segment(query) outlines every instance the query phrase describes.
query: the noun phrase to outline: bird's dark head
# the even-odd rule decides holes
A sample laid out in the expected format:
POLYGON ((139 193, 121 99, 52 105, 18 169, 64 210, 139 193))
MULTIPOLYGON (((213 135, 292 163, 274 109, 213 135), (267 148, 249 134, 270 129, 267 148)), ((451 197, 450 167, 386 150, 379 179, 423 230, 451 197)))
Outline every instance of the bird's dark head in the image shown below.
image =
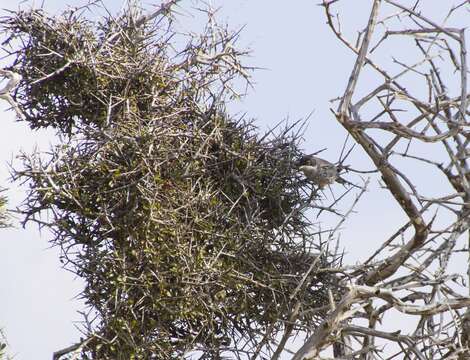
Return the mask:
POLYGON ((317 164, 316 158, 312 155, 304 155, 295 163, 296 167, 305 166, 316 166, 317 164))

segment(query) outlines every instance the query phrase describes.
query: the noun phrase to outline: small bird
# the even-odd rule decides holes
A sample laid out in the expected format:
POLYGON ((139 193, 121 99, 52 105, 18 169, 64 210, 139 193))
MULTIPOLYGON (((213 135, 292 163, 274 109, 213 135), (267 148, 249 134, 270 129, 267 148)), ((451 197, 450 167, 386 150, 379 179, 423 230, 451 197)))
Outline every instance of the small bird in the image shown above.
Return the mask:
POLYGON ((300 160, 296 162, 299 170, 303 172, 307 179, 308 179, 321 188, 334 183, 336 181, 343 183, 344 179, 340 178, 338 172, 338 168, 333 164, 325 160, 312 155, 304 155, 300 160))

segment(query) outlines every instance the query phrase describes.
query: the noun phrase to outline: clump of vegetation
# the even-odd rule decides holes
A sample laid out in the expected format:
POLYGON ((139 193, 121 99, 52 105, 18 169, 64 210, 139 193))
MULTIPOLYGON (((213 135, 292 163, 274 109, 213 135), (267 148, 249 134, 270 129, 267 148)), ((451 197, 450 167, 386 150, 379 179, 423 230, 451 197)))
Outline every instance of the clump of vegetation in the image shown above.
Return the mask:
POLYGON ((7 344, 5 337, 2 330, 0 330, 0 359, 8 359, 8 356, 6 352, 7 344))
POLYGON ((300 129, 296 126, 286 126, 261 136, 252 123, 231 115, 226 110, 225 103, 238 95, 233 88, 235 78, 249 80, 249 68, 242 65, 240 58, 244 53, 233 46, 237 35, 216 24, 210 11, 208 24, 201 35, 189 37, 181 52, 173 49, 175 34, 167 4, 150 16, 140 15, 133 7, 119 17, 93 22, 83 19, 78 9, 50 18, 40 10, 20 11, 3 20, 4 48, 12 44, 14 60, 10 68, 23 77, 14 97, 31 128, 51 127, 57 129, 63 141, 47 154, 25 155, 22 169, 16 169, 16 177, 30 184, 30 191, 23 207, 26 221, 35 221, 53 231, 55 244, 61 247, 64 264, 86 281, 82 295, 97 319, 86 322, 87 340, 81 344, 83 359, 160 359, 179 358, 197 349, 206 357, 218 358, 225 350, 240 354, 253 354, 270 350, 277 333, 292 325, 297 329, 311 329, 324 318, 330 290, 334 296, 341 292, 336 277, 319 269, 338 265, 338 261, 319 242, 315 227, 304 215, 311 204, 310 194, 292 164, 299 158, 300 129))
MULTIPOLYGON (((0 194, 0 228, 4 228, 9 226, 10 225, 8 213, 6 207, 7 203, 7 199, 5 196, 1 196, 0 194)), ((4 189, 0 189, 0 193, 6 190, 4 190, 4 189)))

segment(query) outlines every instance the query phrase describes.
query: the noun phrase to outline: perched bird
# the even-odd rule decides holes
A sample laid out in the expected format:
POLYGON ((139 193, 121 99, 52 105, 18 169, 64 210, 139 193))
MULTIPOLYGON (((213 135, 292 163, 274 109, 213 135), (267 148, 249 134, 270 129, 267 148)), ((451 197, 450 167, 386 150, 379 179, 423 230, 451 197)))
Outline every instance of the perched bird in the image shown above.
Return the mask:
POLYGON ((312 155, 304 155, 296 164, 299 170, 303 172, 308 180, 322 188, 337 181, 342 183, 343 179, 339 177, 337 167, 333 164, 325 160, 312 155))

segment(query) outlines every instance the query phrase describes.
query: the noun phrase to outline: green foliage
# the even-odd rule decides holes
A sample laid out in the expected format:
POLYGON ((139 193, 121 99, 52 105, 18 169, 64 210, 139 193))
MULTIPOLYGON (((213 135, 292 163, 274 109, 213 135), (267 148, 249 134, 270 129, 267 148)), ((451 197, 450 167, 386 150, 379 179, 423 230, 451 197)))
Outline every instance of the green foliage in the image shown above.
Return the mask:
MULTIPOLYGON (((7 203, 7 199, 5 196, 1 196, 0 194, 0 228, 2 228, 10 226, 9 222, 9 218, 6 207, 7 203)), ((0 189, 0 193, 4 191, 6 191, 0 189)))
POLYGON ((162 67, 168 64, 158 46, 153 46, 150 52, 141 36, 140 32, 131 28, 119 29, 120 24, 110 20, 102 24, 94 24, 72 13, 66 13, 56 18, 47 17, 42 10, 21 11, 3 21, 4 31, 9 35, 7 43, 19 38, 23 43, 23 49, 17 53, 13 66, 25 78, 16 97, 31 128, 51 127, 56 128, 65 133, 70 133, 74 127, 89 125, 100 127, 110 124, 109 105, 113 103, 113 113, 119 113, 123 107, 148 107, 151 103, 145 95, 151 94, 153 88, 157 86, 160 100, 164 101, 166 92, 176 85, 171 75, 175 75, 176 69, 168 69, 168 74, 162 67), (115 32, 123 30, 123 35, 116 38, 110 38, 115 32))
POLYGON ((8 344, 4 335, 3 330, 0 329, 0 360, 9 360, 13 358, 8 354, 8 344))
POLYGON ((258 343, 265 344, 283 328, 295 303, 299 302, 303 310, 296 323, 300 328, 315 326, 325 313, 329 291, 339 292, 336 277, 317 270, 334 262, 326 251, 317 257, 311 252, 319 247, 314 228, 304 215, 310 204, 305 188, 292 165, 299 156, 299 134, 289 127, 260 137, 251 123, 226 114, 224 103, 233 94, 229 82, 246 71, 237 60, 240 54, 231 44, 233 36, 212 24, 202 36, 191 38, 184 50, 176 55, 172 49, 173 30, 159 17, 153 26, 141 25, 131 16, 110 19, 98 24, 85 21, 72 12, 53 19, 39 11, 17 12, 4 21, 4 31, 13 39, 21 39, 22 47, 17 51, 13 66, 23 76, 16 98, 31 127, 55 127, 65 138, 50 153, 24 158, 24 168, 16 171, 17 178, 30 182, 31 189, 23 210, 27 218, 49 227, 54 233, 53 243, 62 247, 64 264, 86 281, 82 296, 98 318, 87 325, 90 339, 83 351, 83 359, 160 359, 179 358, 196 349, 215 358, 223 351, 254 353, 258 343), (314 261, 315 269, 303 284, 302 279, 314 261), (46 209, 51 221, 39 218, 46 209))

